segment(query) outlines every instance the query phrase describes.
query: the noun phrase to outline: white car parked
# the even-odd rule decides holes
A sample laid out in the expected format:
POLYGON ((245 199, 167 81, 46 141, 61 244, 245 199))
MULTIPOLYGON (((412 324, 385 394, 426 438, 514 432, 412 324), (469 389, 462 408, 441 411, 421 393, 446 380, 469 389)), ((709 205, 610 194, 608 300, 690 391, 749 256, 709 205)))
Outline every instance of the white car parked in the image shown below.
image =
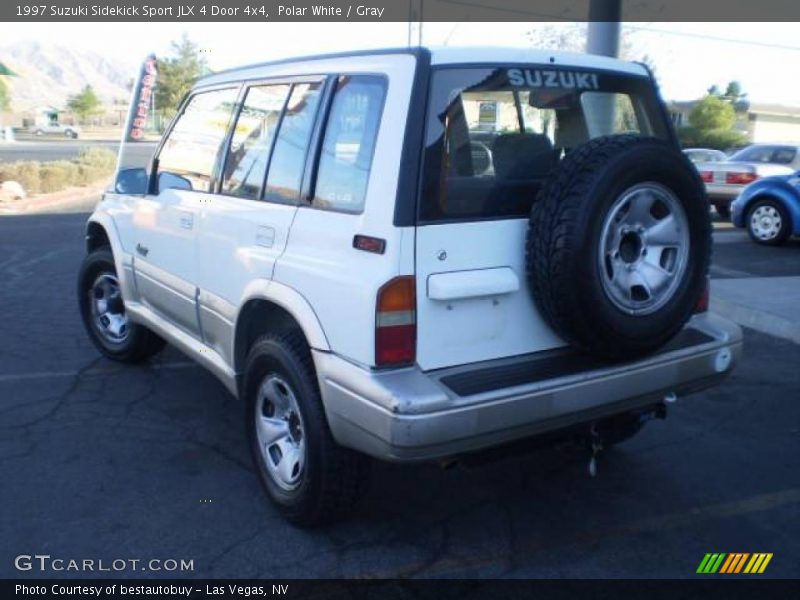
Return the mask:
POLYGON ((367 479, 368 456, 394 461, 446 459, 555 431, 587 438, 594 451, 635 434, 647 418, 664 415, 664 402, 714 384, 730 371, 742 348, 739 327, 707 311, 711 240, 708 203, 698 174, 681 152, 653 79, 644 66, 606 58, 515 49, 451 48, 374 51, 282 61, 217 73, 201 80, 187 97, 147 169, 122 170, 87 223, 87 255, 78 278, 81 310, 88 334, 104 355, 125 362, 145 361, 168 341, 209 369, 247 405, 246 424, 258 470, 270 497, 290 521, 308 526, 331 521, 351 507, 367 479))
POLYGON ((49 136, 58 136, 70 139, 77 139, 81 132, 80 128, 75 125, 68 125, 57 123, 50 123, 46 124, 34 125, 29 128, 29 132, 38 137, 49 136))

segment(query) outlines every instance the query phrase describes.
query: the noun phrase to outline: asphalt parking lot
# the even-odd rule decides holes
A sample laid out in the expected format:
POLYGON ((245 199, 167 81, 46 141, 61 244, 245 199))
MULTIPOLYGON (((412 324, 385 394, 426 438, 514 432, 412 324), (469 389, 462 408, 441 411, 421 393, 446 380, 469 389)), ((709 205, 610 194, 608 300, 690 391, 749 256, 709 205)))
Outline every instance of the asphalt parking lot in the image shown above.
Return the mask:
MULTIPOLYGON (((470 469, 375 464, 372 488, 352 520, 323 531, 300 531, 284 523, 264 498, 244 441, 243 409, 213 377, 170 348, 149 366, 122 367, 99 357, 81 329, 75 295, 75 276, 83 251, 82 228, 86 214, 0 217, 0 492, 0 577, 59 576, 65 573, 16 572, 12 561, 18 554, 46 554, 67 559, 192 559, 195 569, 189 573, 121 572, 124 576, 273 577, 691 577, 706 552, 774 552, 764 577, 800 577, 800 345, 747 330, 744 360, 724 385, 678 401, 666 421, 651 422, 638 437, 601 456, 598 478, 587 476, 587 452, 573 447, 546 450, 470 469)), ((800 275, 800 248, 766 249, 780 266, 737 231, 719 233, 714 277, 758 275, 765 269, 800 275)))

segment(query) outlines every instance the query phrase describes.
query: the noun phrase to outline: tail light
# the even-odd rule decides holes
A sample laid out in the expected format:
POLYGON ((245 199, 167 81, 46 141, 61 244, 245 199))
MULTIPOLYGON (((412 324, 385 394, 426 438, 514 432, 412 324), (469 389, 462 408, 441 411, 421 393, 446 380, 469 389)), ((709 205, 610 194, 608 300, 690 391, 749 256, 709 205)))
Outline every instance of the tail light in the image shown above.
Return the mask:
POLYGON ((756 173, 748 172, 728 172, 726 175, 726 183, 729 184, 742 185, 746 185, 758 179, 758 175, 756 173))
POLYGON ((375 361, 378 367, 407 365, 414 362, 416 346, 415 282, 413 276, 403 276, 392 279, 379 289, 377 296, 376 311, 375 361))
POLYGON ((704 170, 699 172, 701 178, 703 182, 708 183, 709 183, 713 182, 714 176, 714 175, 713 171, 710 171, 704 170))
POLYGON ((704 313, 708 311, 710 302, 710 279, 707 278, 704 289, 695 307, 693 312, 696 314, 704 313))

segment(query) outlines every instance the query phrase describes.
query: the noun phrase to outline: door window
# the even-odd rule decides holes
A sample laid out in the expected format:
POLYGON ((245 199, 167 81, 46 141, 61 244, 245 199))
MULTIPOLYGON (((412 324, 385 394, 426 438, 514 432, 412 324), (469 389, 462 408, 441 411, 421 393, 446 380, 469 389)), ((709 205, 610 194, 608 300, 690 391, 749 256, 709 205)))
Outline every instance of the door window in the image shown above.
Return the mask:
POLYGON ((238 96, 238 90, 233 88, 198 93, 193 96, 177 120, 162 148, 158 158, 158 192, 171 188, 186 189, 205 192, 211 191, 214 169, 219 150, 226 135, 231 116, 238 96))
POLYGON ((257 86, 249 89, 235 126, 223 176, 222 193, 247 198, 255 199, 259 198, 268 163, 271 146, 290 87, 288 84, 257 86))
POLYGON ((301 182, 309 143, 319 102, 322 82, 294 84, 280 124, 278 134, 269 164, 265 199, 274 202, 294 204, 299 200, 301 182))

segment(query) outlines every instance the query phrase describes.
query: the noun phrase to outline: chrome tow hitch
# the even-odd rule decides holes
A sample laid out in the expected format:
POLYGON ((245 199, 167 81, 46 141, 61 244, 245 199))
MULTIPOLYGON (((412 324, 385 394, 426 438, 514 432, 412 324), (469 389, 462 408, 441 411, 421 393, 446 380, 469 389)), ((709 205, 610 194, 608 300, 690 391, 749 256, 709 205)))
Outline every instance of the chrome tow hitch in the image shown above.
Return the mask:
POLYGON ((600 453, 603 448, 602 439, 598 429, 597 422, 591 424, 590 429, 590 440, 591 456, 589 461, 588 470, 590 477, 594 478, 597 474, 597 459, 600 453))

